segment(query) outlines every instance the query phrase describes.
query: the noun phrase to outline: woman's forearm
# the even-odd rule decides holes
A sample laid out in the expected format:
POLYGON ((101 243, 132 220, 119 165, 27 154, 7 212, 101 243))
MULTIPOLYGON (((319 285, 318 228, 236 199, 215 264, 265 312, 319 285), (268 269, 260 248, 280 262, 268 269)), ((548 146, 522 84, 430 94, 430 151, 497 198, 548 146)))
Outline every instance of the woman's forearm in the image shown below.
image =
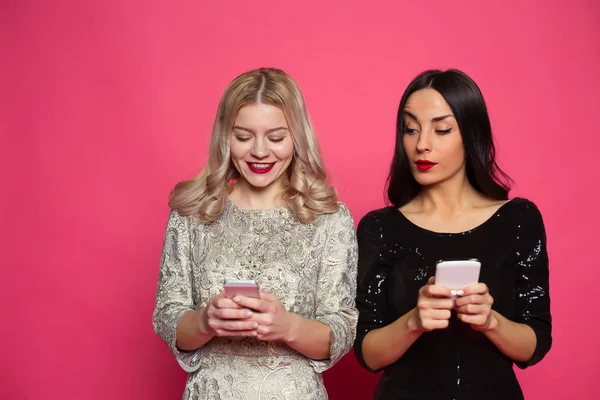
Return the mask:
POLYGON ((296 314, 292 314, 290 328, 288 336, 285 341, 287 345, 302 354, 311 359, 318 360, 330 359, 330 344, 331 329, 326 325, 318 321, 305 318, 296 314))
POLYGON ((211 340, 214 335, 214 331, 206 324, 206 319, 204 314, 206 311, 205 307, 198 310, 185 313, 180 319, 176 331, 177 338, 176 343, 178 348, 185 351, 190 351, 198 349, 211 340))
POLYGON ((370 331, 365 337, 362 343, 362 353, 365 363, 373 370, 377 370, 385 367, 393 363, 403 356, 404 354, 420 336, 423 332, 418 330, 414 321, 413 314, 417 311, 413 309, 392 323, 384 327, 370 331))
POLYGON ((484 332, 487 338, 506 356, 515 361, 526 362, 533 356, 537 343, 537 339, 535 333, 532 328, 525 324, 513 322, 495 311, 492 311, 492 318, 497 319, 497 324, 493 324, 494 328, 484 332))

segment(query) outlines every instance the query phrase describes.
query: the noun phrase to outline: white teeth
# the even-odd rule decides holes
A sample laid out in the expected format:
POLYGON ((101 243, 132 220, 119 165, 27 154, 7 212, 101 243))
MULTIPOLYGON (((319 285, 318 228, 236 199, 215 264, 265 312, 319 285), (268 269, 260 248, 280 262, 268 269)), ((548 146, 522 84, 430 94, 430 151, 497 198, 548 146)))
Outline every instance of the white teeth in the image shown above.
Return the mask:
POLYGON ((267 169, 273 164, 264 164, 250 163, 251 166, 256 169, 267 169))

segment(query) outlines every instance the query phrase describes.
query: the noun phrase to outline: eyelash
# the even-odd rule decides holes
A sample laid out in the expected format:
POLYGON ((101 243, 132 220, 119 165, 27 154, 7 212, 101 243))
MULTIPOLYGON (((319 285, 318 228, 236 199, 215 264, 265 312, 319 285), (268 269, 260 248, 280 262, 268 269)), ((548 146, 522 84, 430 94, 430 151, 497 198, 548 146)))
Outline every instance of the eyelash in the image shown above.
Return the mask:
MULTIPOLYGON (((250 137, 246 137, 236 136, 236 139, 240 142, 246 142, 250 140, 251 139, 250 137)), ((283 136, 282 138, 270 138, 269 140, 274 143, 279 143, 283 141, 284 140, 283 136)))
MULTIPOLYGON (((404 133, 411 135, 416 133, 418 131, 415 129, 413 129, 406 127, 405 126, 404 133)), ((450 129, 442 130, 436 130, 435 132, 442 135, 447 134, 451 132, 452 128, 448 128, 450 129)))

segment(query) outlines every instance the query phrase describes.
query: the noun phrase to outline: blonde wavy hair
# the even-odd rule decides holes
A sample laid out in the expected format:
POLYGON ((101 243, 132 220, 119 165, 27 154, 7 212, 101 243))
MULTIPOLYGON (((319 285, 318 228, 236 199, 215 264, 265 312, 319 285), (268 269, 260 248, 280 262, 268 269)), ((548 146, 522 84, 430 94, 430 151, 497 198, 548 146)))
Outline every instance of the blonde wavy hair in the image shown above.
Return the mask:
POLYGON ((283 199, 300 221, 306 223, 314 222, 317 215, 336 212, 338 207, 336 190, 327 182, 327 176, 316 138, 306 108, 302 94, 293 79, 280 69, 262 68, 244 73, 233 80, 226 89, 220 101, 213 129, 207 165, 197 177, 177 184, 170 194, 169 206, 185 216, 196 215, 204 222, 214 221, 221 215, 226 205, 228 193, 231 189, 230 181, 238 179, 239 173, 231 161, 230 150, 230 136, 238 111, 244 106, 258 103, 277 107, 282 110, 288 124, 294 146, 294 157, 287 170, 287 178, 283 199))

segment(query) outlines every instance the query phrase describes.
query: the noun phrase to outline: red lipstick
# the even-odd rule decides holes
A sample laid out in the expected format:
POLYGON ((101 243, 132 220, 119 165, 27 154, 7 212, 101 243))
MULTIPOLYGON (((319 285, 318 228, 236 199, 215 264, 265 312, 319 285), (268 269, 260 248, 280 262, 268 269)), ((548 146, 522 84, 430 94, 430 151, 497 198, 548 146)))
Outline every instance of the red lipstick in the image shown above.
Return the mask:
POLYGON ((273 167, 274 167, 275 163, 253 163, 247 162, 248 167, 253 173, 262 174, 268 173, 273 167))
POLYGON ((438 164, 428 160, 417 160, 415 163, 420 172, 425 172, 429 170, 438 164))

